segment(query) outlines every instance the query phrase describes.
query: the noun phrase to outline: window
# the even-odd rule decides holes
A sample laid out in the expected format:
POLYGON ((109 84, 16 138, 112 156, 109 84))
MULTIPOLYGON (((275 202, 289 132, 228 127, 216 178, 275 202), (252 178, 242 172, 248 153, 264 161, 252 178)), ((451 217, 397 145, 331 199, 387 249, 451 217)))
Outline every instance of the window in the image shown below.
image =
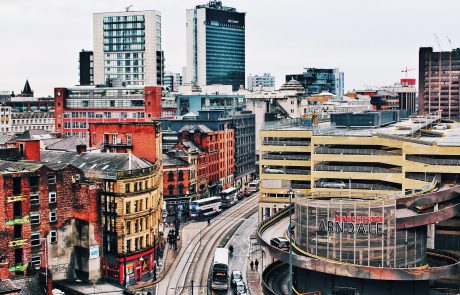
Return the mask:
POLYGON ((126 224, 126 234, 129 234, 127 235, 131 234, 131 221, 127 221, 126 224))
POLYGON ((51 230, 50 233, 50 243, 57 243, 57 231, 55 230, 51 230))
POLYGON ((36 212, 32 213, 30 213, 30 220, 31 224, 40 224, 40 214, 36 212))
POLYGON ((129 193, 130 191, 130 184, 128 183, 126 184, 125 185, 125 193, 129 193))
POLYGON ((49 201, 50 205, 52 203, 56 203, 57 199, 56 192, 49 192, 49 201))
POLYGON ((126 211, 125 209, 126 214, 130 214, 131 210, 130 211, 131 207, 131 202, 126 202, 126 211))
POLYGON ((15 195, 16 196, 21 194, 22 193, 21 184, 21 180, 23 180, 19 177, 15 177, 14 179, 13 177, 13 195, 15 195))
POLYGON ((39 246, 40 244, 40 233, 38 232, 33 232, 35 233, 31 233, 31 246, 39 246))
POLYGON ((174 186, 173 185, 169 185, 168 188, 168 195, 170 195, 170 196, 174 194, 174 186))
POLYGON ((179 184, 178 188, 179 190, 179 195, 183 195, 184 193, 184 185, 183 184, 179 184))
POLYGON ((48 176, 48 184, 56 184, 56 177, 55 175, 52 175, 48 176))
POLYGON ((127 240, 126 241, 126 250, 128 253, 131 252, 131 240, 129 239, 127 240))
POLYGON ((49 216, 49 221, 52 222, 56 222, 57 220, 57 213, 54 209, 53 211, 50 211, 49 216))
POLYGON ((36 195, 30 195, 30 204, 32 205, 36 205, 40 203, 39 200, 39 194, 34 194, 36 195))
POLYGON ((134 204, 134 212, 138 212, 138 201, 135 201, 134 204))
POLYGON ((31 258, 31 262, 33 266, 37 269, 41 266, 41 256, 39 255, 32 255, 31 258))
POLYGON ((178 180, 184 180, 184 175, 183 171, 179 171, 178 178, 178 180))
POLYGON ((171 170, 168 174, 168 181, 174 181, 174 174, 171 170))

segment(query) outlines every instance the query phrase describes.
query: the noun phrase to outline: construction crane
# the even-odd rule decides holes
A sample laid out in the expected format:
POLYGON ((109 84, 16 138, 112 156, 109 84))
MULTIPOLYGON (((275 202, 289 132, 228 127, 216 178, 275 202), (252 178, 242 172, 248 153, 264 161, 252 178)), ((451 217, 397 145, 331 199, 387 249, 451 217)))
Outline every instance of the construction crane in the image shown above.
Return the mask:
POLYGON ((453 49, 453 48, 451 40, 449 37, 450 36, 446 36, 447 39, 450 46, 451 52, 453 49))
POLYGON ((126 12, 130 12, 129 11, 133 5, 129 5, 129 6, 125 8, 126 12))
POLYGON ((442 51, 442 50, 441 46, 440 41, 437 35, 435 33, 433 34, 437 43, 438 47, 440 51, 441 53, 442 51))
POLYGON ((408 72, 410 71, 414 71, 415 69, 416 68, 411 68, 409 69, 406 65, 405 69, 404 69, 400 72, 404 72, 405 74, 405 78, 408 79, 408 72))

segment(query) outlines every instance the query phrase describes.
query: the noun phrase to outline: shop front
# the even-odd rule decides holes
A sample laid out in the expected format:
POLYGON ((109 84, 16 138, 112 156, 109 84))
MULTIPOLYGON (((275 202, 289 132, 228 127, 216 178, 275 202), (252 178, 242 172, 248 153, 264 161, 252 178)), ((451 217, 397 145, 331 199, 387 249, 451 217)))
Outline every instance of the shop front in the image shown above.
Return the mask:
POLYGON ((105 267, 106 277, 109 279, 116 279, 120 285, 134 285, 139 282, 148 280, 154 276, 155 258, 155 254, 154 247, 145 251, 131 255, 126 255, 126 257, 121 256, 115 259, 108 257, 105 261, 105 267))

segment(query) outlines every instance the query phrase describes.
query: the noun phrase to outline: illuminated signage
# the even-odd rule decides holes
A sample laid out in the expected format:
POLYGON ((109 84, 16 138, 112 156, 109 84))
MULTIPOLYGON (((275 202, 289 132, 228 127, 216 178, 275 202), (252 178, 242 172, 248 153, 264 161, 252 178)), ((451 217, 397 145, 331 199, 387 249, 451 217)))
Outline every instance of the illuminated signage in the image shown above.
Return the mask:
POLYGON ((27 269, 28 263, 23 263, 22 265, 22 263, 11 267, 9 267, 9 271, 12 272, 21 271, 25 271, 27 269))
POLYGON ((384 218, 381 216, 336 216, 334 221, 330 220, 319 220, 318 229, 319 232, 337 233, 362 234, 383 235, 383 226, 384 218))
POLYGON ((26 197, 24 197, 20 195, 16 196, 9 196, 7 200, 8 203, 12 202, 21 201, 26 201, 26 197))
POLYGON ((19 240, 14 240, 9 242, 9 246, 12 247, 18 247, 26 245, 28 241, 27 239, 17 239, 19 240))
POLYGON ((29 215, 26 215, 20 218, 14 218, 16 219, 6 221, 6 224, 7 226, 11 225, 20 224, 24 224, 29 222, 29 215))

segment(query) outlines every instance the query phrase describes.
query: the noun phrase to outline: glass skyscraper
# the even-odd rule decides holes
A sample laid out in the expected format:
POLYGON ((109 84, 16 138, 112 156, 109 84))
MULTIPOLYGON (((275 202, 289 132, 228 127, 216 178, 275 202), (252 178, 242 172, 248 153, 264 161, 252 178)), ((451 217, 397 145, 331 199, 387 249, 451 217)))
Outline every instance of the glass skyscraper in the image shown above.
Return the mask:
MULTIPOLYGON (((222 6, 222 1, 210 1, 208 4, 196 6, 196 8, 187 11, 187 75, 188 79, 200 85, 208 85, 215 84, 232 85, 233 89, 236 90, 245 83, 245 13, 237 12, 235 8, 222 6)), ((191 81, 183 81, 186 83, 191 81)))

